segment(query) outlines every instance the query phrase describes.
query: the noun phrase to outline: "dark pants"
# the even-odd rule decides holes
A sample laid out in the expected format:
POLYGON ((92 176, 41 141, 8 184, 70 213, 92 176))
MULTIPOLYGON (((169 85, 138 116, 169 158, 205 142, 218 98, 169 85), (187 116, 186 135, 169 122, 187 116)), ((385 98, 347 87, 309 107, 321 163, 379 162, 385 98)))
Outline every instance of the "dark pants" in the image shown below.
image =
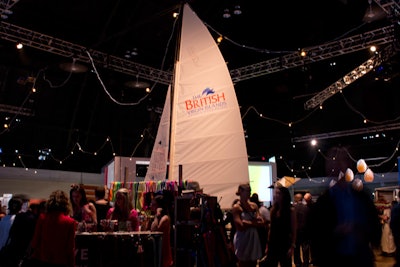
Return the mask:
POLYGON ((394 235, 394 241, 396 246, 395 257, 395 263, 393 267, 400 267, 400 248, 399 250, 400 246, 400 237, 395 237, 394 235))
POLYGON ((294 250, 293 256, 295 265, 297 267, 307 267, 310 263, 310 242, 307 240, 302 239, 304 238, 300 238, 296 240, 296 246, 294 250), (302 253, 303 259, 302 261, 301 257, 301 253, 302 253))

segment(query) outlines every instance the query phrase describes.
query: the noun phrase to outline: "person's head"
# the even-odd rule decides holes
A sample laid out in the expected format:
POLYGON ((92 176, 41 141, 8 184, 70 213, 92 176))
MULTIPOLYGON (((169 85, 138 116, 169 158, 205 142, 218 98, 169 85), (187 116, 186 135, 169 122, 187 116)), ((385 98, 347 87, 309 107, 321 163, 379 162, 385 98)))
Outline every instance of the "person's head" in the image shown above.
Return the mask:
POLYGON ((88 202, 86 195, 85 189, 82 186, 74 184, 72 186, 71 184, 70 194, 70 198, 73 208, 77 207, 81 207, 87 204, 88 202))
POLYGON ((242 199, 249 199, 250 197, 251 192, 251 188, 249 183, 243 183, 238 186, 238 191, 237 189, 236 195, 240 197, 242 199))
POLYGON ((263 205, 261 204, 263 203, 259 201, 259 197, 257 193, 253 193, 250 198, 250 201, 255 203, 259 206, 263 205))
POLYGON ((291 198, 289 190, 285 187, 277 183, 274 188, 273 197, 274 206, 278 206, 282 208, 287 207, 289 207, 291 204, 291 198))
POLYGON ((304 196, 300 193, 298 193, 294 195, 294 202, 299 203, 302 201, 303 197, 304 196))
POLYGON ((304 196, 304 199, 306 202, 308 204, 312 202, 312 195, 310 193, 306 193, 304 196))
POLYGON ((156 195, 152 200, 151 205, 151 210, 154 212, 156 212, 157 209, 160 208, 166 213, 168 208, 164 198, 163 195, 159 194, 160 195, 156 195))
POLYGON ((16 194, 12 197, 17 198, 18 198, 22 200, 22 204, 23 203, 20 211, 22 212, 26 212, 28 210, 29 206, 29 202, 30 200, 28 196, 24 194, 16 194))
POLYGON ((95 196, 96 200, 105 199, 105 188, 104 186, 100 186, 96 188, 95 191, 95 196))
POLYGON ((52 192, 49 197, 46 203, 46 210, 48 213, 55 212, 60 212, 66 215, 70 213, 70 204, 68 196, 64 191, 60 190, 55 190, 57 191, 52 192))
POLYGON ((23 204, 23 200, 21 198, 15 197, 13 197, 9 200, 8 205, 9 214, 13 214, 12 215, 16 214, 20 212, 23 204))
POLYGON ((121 188, 116 192, 115 201, 115 208, 121 210, 121 211, 130 212, 130 211, 133 207, 130 196, 130 191, 126 188, 121 188))

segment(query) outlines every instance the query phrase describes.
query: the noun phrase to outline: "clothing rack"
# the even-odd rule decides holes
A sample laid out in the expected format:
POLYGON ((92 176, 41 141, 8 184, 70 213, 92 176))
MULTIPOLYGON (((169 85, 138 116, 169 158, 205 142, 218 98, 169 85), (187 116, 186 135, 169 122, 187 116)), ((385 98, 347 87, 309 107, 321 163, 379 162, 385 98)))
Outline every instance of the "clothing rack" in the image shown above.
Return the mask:
POLYGON ((186 190, 187 186, 191 181, 190 180, 186 180, 182 182, 181 189, 178 181, 173 181, 165 180, 163 181, 149 181, 127 182, 121 182, 117 181, 111 183, 111 187, 107 199, 111 202, 115 202, 115 195, 117 191, 121 188, 126 188, 130 190, 133 203, 135 208, 141 210, 144 205, 144 195, 147 193, 153 193, 162 191, 166 190, 173 191, 174 195, 177 195, 179 190, 186 190))

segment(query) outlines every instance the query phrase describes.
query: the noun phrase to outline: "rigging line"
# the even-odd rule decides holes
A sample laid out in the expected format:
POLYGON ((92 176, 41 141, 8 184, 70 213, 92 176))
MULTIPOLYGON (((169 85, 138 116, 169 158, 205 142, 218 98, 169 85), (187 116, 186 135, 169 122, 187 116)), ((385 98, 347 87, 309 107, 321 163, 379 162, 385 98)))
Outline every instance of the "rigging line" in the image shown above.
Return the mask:
POLYGON ((253 47, 241 44, 237 42, 222 34, 215 29, 210 25, 203 21, 202 21, 207 27, 215 33, 222 37, 231 43, 239 47, 244 48, 258 52, 262 53, 271 54, 285 54, 297 52, 297 49, 296 51, 292 51, 288 50, 287 51, 283 50, 278 51, 276 50, 272 50, 260 48, 253 47))
MULTIPOLYGON (((113 102, 119 105, 126 106, 135 106, 139 104, 143 101, 148 98, 150 94, 153 90, 157 84, 157 82, 154 83, 151 87, 150 92, 136 102, 126 103, 121 102, 117 100, 109 93, 100 76, 99 72, 98 72, 90 53, 87 49, 86 52, 90 60, 90 62, 96 75, 96 76, 105 92, 113 102)), ((161 70, 163 69, 171 41, 176 27, 176 22, 179 20, 175 20, 173 24, 172 30, 169 38, 167 44, 163 58, 161 65, 161 70)))
MULTIPOLYGON (((162 60, 160 69, 162 70, 164 69, 164 65, 166 60, 169 49, 169 47, 171 43, 176 27, 176 26, 178 19, 175 19, 173 24, 172 26, 172 30, 169 37, 165 50, 164 55, 162 60)), ((155 87, 158 83, 159 82, 155 82, 151 87, 149 94, 150 93, 151 93, 155 87)))
MULTIPOLYGON (((222 34, 210 25, 203 21, 204 24, 211 30, 231 43, 239 47, 251 50, 262 53, 273 54, 285 54, 298 52, 298 50, 271 50, 263 48, 259 48, 245 45, 237 42, 222 34)), ((332 41, 336 41, 363 27, 363 26, 367 24, 365 22, 360 25, 356 27, 351 29, 343 34, 333 39, 332 41)))
POLYGON ((303 117, 295 121, 291 122, 285 122, 281 120, 268 117, 265 116, 258 112, 256 108, 254 106, 250 106, 246 111, 241 118, 242 118, 242 121, 245 118, 250 110, 254 110, 256 113, 260 118, 276 122, 286 126, 290 125, 294 125, 299 123, 307 119, 308 118, 315 112, 320 108, 318 107, 314 108, 314 109, 303 117))
POLYGON ((364 114, 359 111, 353 106, 350 103, 344 95, 345 94, 341 93, 342 97, 343 98, 346 105, 354 112, 359 115, 365 120, 370 123, 379 125, 391 123, 398 121, 400 118, 400 116, 397 117, 393 119, 382 121, 373 121, 366 118, 364 114))
POLYGON ((343 34, 333 39, 333 41, 336 41, 345 37, 351 33, 359 29, 368 23, 365 22, 356 27, 352 29, 351 29, 343 34))
POLYGON ((147 94, 136 102, 130 103, 124 103, 117 100, 109 93, 100 76, 99 72, 98 72, 93 60, 93 59, 90 54, 90 52, 86 50, 86 52, 90 60, 90 62, 96 75, 96 76, 100 83, 104 91, 114 103, 115 103, 122 106, 135 106, 139 104, 149 96, 149 94, 147 94))
POLYGON ((136 152, 136 151, 141 143, 143 142, 145 138, 145 134, 146 132, 150 135, 151 135, 148 129, 146 127, 143 131, 141 140, 137 143, 130 157, 134 157, 133 156, 136 152))
POLYGON ((53 85, 51 81, 46 78, 45 69, 43 69, 39 70, 39 71, 34 82, 33 87, 36 85, 36 81, 42 71, 43 73, 43 80, 47 82, 49 84, 50 88, 59 88, 64 86, 69 81, 72 76, 73 70, 76 63, 76 58, 73 58, 72 66, 71 67, 69 73, 67 77, 61 84, 57 85, 53 85))

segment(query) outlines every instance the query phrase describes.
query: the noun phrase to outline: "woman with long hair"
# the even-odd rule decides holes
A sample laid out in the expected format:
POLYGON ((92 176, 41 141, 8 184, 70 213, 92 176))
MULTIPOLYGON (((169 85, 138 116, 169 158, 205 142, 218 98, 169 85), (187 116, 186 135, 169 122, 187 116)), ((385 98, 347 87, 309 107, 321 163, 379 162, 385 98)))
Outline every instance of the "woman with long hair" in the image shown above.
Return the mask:
POLYGON ((163 196, 164 195, 157 195, 152 199, 151 206, 151 210, 154 215, 154 219, 149 230, 154 231, 162 232, 162 255, 161 260, 162 262, 161 267, 169 267, 173 265, 172 251, 171 246, 170 238, 171 228, 171 219, 169 213, 168 206, 163 196))
POLYGON ((61 267, 75 267, 75 234, 77 222, 69 216, 70 212, 70 206, 68 196, 63 190, 55 190, 49 197, 46 203, 46 211, 40 215, 36 224, 35 230, 31 245, 31 248, 33 252, 32 259, 37 261, 32 262, 32 266, 61 267))
POLYGON ((126 188, 120 188, 116 193, 114 207, 110 208, 107 214, 107 219, 114 220, 118 220, 119 230, 129 230, 127 226, 126 222, 130 222, 132 231, 138 231, 139 227, 138 212, 133 207, 132 201, 130 195, 130 191, 126 188))
POLYGON ((268 266, 277 267, 279 262, 281 267, 292 267, 292 257, 294 252, 296 237, 296 216, 294 208, 291 203, 291 196, 288 189, 276 182, 273 193, 273 204, 270 211, 270 215, 271 219, 268 240, 266 250, 268 266))
POLYGON ((72 217, 78 222, 92 223, 95 227, 97 224, 97 214, 96 209, 93 203, 88 201, 85 190, 81 185, 72 184, 70 191, 70 198, 72 206, 72 217))

